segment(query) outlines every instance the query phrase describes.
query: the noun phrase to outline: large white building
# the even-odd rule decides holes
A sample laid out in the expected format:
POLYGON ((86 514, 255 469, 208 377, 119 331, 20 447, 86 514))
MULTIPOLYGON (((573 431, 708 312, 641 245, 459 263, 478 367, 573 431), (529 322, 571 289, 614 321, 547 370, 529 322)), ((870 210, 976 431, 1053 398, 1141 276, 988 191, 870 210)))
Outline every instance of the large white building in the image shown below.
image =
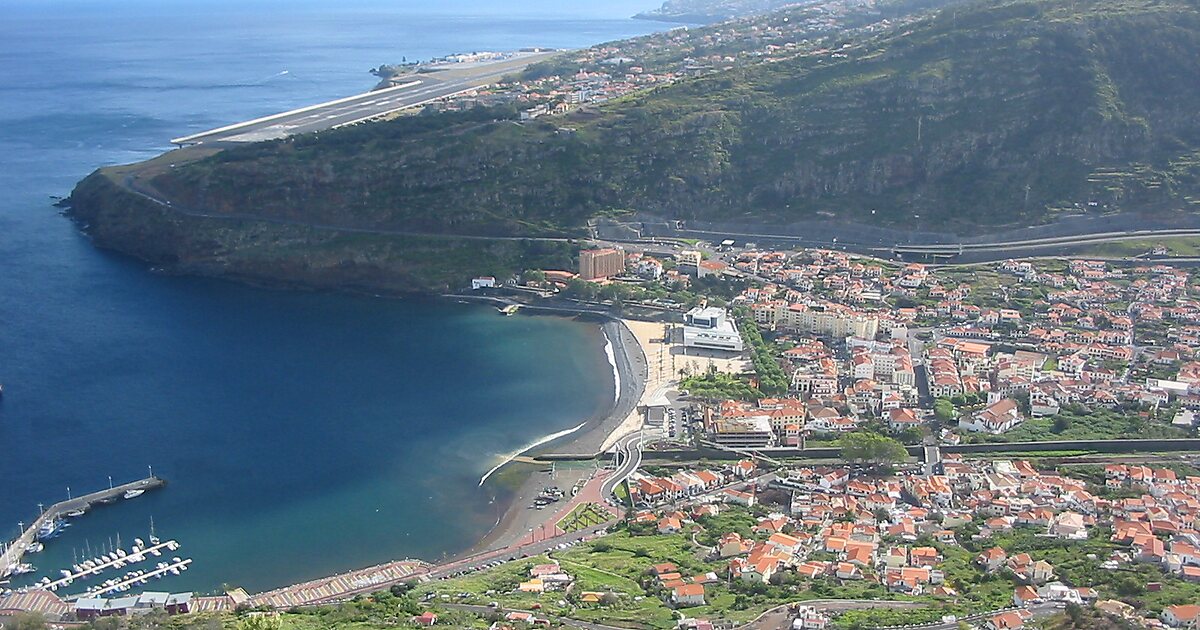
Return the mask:
POLYGON ((702 308, 698 307, 688 312, 685 316, 685 325, 683 329, 683 339, 685 348, 696 348, 720 350, 734 352, 741 352, 744 348, 743 342, 734 324, 729 321, 727 312, 723 308, 713 307, 702 308))
POLYGON ((769 328, 797 332, 805 332, 841 338, 856 337, 873 340, 879 330, 879 319, 877 315, 857 311, 844 306, 830 303, 814 304, 797 303, 791 304, 781 301, 755 303, 751 308, 756 322, 769 328))

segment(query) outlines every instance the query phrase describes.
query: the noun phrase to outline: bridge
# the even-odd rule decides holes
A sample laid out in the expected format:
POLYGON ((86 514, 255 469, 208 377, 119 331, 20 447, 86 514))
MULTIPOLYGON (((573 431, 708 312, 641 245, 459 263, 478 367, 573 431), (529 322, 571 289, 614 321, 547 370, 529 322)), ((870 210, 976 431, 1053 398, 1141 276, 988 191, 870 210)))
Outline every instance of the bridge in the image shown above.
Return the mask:
POLYGON ((72 511, 89 509, 93 504, 110 502, 123 496, 126 492, 136 490, 148 490, 162 487, 166 484, 165 480, 153 475, 146 478, 57 503, 49 507, 0 554, 0 578, 8 577, 20 562, 28 548, 35 542, 37 531, 44 525, 60 518, 65 514, 72 511))
POLYGON ((219 143, 245 143, 283 138, 291 135, 329 130, 383 117, 401 110, 420 106, 495 83, 503 78, 555 53, 550 51, 529 53, 514 53, 510 58, 494 62, 442 67, 435 71, 413 73, 398 85, 263 117, 173 139, 171 143, 180 146, 219 143))

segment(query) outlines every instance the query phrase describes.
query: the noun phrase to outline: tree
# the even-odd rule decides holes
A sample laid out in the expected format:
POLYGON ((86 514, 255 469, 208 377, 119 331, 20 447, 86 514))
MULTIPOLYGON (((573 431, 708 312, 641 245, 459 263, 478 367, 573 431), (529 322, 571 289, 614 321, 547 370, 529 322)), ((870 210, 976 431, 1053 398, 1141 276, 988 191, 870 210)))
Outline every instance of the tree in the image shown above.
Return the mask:
POLYGON ((871 432, 855 432, 839 438, 842 458, 848 461, 861 464, 868 464, 874 467, 893 464, 904 460, 907 456, 907 452, 903 445, 897 440, 871 432))
POLYGON ((953 420, 956 414, 956 410, 954 405, 951 400, 943 397, 935 400, 934 411, 936 419, 943 422, 948 422, 953 420))

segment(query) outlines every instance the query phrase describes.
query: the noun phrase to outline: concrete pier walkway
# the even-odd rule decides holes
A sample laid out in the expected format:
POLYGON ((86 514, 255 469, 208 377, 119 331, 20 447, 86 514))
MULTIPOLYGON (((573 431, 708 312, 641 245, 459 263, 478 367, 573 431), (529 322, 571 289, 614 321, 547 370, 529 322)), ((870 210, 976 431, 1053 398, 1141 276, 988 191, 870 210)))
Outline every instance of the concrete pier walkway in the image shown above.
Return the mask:
POLYGON ((60 518, 68 512, 88 509, 95 504, 121 498, 126 492, 134 490, 149 490, 159 488, 166 484, 165 480, 154 475, 146 478, 57 503, 48 508, 13 541, 0 556, 0 578, 8 577, 21 561, 26 551, 36 540, 37 531, 45 524, 60 518))

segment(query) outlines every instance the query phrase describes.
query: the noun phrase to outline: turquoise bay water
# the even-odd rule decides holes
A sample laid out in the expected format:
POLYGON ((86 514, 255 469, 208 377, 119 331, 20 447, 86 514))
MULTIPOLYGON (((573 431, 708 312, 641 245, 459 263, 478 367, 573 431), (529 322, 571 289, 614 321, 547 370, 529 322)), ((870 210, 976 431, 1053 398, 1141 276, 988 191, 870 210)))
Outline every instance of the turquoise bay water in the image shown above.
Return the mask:
POLYGON ((370 66, 467 50, 583 45, 655 30, 661 26, 625 18, 650 3, 419 1, 282 2, 269 0, 188 2, 0 0, 0 383, 0 534, 7 538, 43 504, 117 482, 144 476, 148 465, 171 482, 166 489, 89 513, 30 560, 48 575, 71 565, 74 553, 145 535, 152 515, 159 534, 184 543, 180 555, 196 559, 191 571, 154 585, 160 589, 209 591, 231 582, 255 591, 402 556, 432 559, 470 547, 496 520, 498 505, 476 482, 498 456, 601 413, 612 400, 611 374, 596 327, 553 318, 499 317, 493 309, 445 302, 260 290, 212 280, 158 276, 137 262, 95 249, 50 206, 50 195, 66 195, 74 182, 98 166, 144 159, 162 151, 168 138, 368 89, 370 66))

